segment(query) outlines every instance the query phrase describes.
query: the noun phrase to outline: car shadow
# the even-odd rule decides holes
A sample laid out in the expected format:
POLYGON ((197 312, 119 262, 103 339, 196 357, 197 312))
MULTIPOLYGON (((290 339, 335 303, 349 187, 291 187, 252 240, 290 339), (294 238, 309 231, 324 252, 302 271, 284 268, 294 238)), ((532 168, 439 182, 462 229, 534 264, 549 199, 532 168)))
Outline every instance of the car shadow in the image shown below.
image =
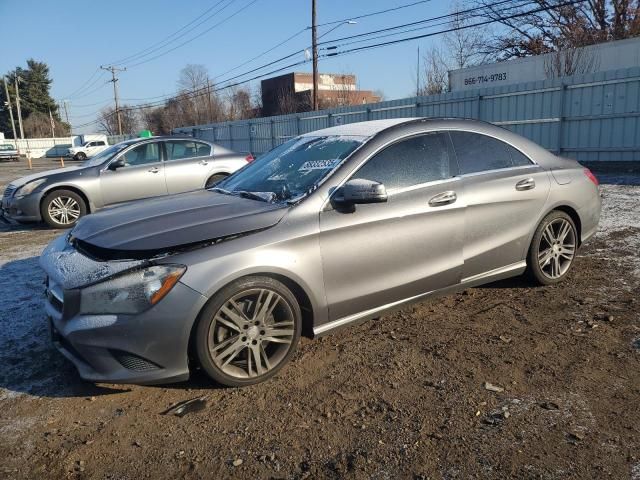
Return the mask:
MULTIPOLYGON (((52 398, 75 397, 87 397, 118 394, 131 391, 131 387, 125 384, 114 385, 106 384, 96 384, 82 380, 71 362, 66 359, 52 344, 44 304, 44 272, 39 268, 37 255, 29 258, 10 261, 0 265, 0 311, 4 313, 0 318, 0 363, 3 367, 0 371, 0 399, 22 394, 52 398)), ((196 370, 188 381, 178 383, 150 385, 150 388, 167 388, 180 390, 195 389, 209 390, 225 388, 212 382, 204 373, 196 370)))
POLYGON ((22 223, 17 223, 11 222, 0 216, 0 232, 16 232, 45 231, 50 231, 53 230, 44 223, 40 222, 22 223))
POLYGON ((0 398, 7 398, 19 393, 45 397, 74 397, 95 396, 121 393, 129 389, 125 386, 112 388, 85 382, 81 379, 72 364, 63 357, 52 345, 43 303, 44 275, 38 264, 38 256, 6 262, 0 266, 0 347, 0 398))
POLYGON ((472 288, 485 289, 532 289, 540 287, 535 284, 525 275, 520 275, 520 276, 504 279, 481 285, 472 288))

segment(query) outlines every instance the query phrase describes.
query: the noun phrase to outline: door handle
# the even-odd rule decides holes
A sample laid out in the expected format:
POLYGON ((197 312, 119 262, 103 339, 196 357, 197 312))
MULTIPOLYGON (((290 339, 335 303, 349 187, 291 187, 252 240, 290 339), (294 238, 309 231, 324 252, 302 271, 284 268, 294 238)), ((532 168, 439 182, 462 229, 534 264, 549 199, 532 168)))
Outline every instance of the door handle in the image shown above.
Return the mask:
POLYGON ((535 182, 533 178, 528 178, 517 182, 515 186, 516 190, 521 191, 530 190, 535 188, 535 182))
POLYGON ((148 172, 153 173, 157 173, 161 170, 158 169, 160 168, 154 167, 150 169, 149 168, 148 172))
POLYGON ((436 195, 429 200, 428 204, 433 207, 443 206, 454 203, 457 199, 457 194, 453 191, 447 191, 436 195))
POLYGON ((201 160, 199 163, 199 164, 205 166, 203 165, 208 165, 208 162, 205 160, 201 160))

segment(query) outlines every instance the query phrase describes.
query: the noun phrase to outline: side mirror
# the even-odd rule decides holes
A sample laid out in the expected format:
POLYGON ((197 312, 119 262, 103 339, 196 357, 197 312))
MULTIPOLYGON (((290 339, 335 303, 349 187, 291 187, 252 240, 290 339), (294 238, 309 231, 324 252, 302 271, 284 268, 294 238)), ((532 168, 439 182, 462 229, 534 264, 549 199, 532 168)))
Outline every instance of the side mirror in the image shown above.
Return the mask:
POLYGON ((364 179, 353 179, 345 183, 342 188, 342 194, 337 200, 347 204, 365 204, 386 202, 388 198, 385 186, 381 183, 375 181, 364 179))
POLYGON ((123 157, 120 157, 120 158, 114 161, 109 164, 108 169, 114 171, 125 166, 125 161, 123 157))

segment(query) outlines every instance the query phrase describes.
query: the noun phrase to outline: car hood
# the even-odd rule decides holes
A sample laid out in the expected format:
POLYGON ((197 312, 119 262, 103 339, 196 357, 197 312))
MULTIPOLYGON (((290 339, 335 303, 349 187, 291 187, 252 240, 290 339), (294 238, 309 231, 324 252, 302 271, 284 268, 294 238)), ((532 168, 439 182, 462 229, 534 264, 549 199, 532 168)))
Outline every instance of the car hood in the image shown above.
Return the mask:
POLYGON ((159 252, 169 250, 176 247, 210 241, 271 227, 279 222, 288 209, 286 205, 276 204, 203 190, 198 191, 143 200, 105 209, 82 218, 71 232, 72 237, 90 246, 96 247, 109 257, 126 257, 139 258, 143 252, 159 252), (131 255, 114 254, 111 250, 126 252, 131 255))
POLYGON ((87 167, 75 166, 68 167, 62 168, 40 172, 20 178, 11 182, 11 185, 18 187, 20 187, 32 181, 37 180, 44 178, 51 179, 55 179, 57 177, 65 175, 71 172, 77 172, 81 174, 81 171, 89 169, 87 167))

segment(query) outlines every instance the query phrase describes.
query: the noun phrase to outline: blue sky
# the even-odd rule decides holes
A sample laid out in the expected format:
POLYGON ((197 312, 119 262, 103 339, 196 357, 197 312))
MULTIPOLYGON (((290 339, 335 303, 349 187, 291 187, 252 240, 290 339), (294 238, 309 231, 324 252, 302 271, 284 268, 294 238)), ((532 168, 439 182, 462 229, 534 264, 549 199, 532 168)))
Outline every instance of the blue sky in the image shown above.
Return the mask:
MULTIPOLYGON (((50 1, 40 0, 0 0, 3 36, 9 40, 0 57, 0 73, 4 73, 18 65, 24 66, 29 57, 49 64, 53 81, 52 94, 58 101, 68 97, 72 124, 77 125, 96 119, 93 113, 113 101, 112 83, 106 83, 107 73, 94 74, 99 65, 114 62, 152 46, 195 19, 220 0, 195 0, 178 2, 166 0, 150 2, 113 0, 106 2, 71 0, 50 1)), ((147 98, 174 93, 180 69, 189 63, 205 65, 214 77, 248 60, 310 25, 310 0, 255 0, 236 0, 217 15, 175 42, 139 60, 146 60, 189 39, 247 5, 245 10, 197 39, 161 57, 138 66, 130 59, 128 71, 120 74, 120 95, 127 104, 144 103, 147 98)), ((398 45, 321 61, 320 72, 356 73, 361 89, 382 90, 388 100, 410 95, 415 88, 416 47, 426 48, 437 39, 428 38, 398 45)), ((333 39, 448 13, 451 3, 444 0, 432 0, 396 12, 360 19, 356 25, 343 25, 322 39, 333 39)), ((416 0, 318 0, 318 24, 411 3, 416 0)), ((223 79, 298 50, 292 61, 304 60, 302 49, 310 45, 310 31, 306 31, 269 54, 227 75, 223 79)), ((311 64, 296 67, 295 71, 311 71, 311 64)), ((332 27, 321 27, 319 35, 332 27)))

